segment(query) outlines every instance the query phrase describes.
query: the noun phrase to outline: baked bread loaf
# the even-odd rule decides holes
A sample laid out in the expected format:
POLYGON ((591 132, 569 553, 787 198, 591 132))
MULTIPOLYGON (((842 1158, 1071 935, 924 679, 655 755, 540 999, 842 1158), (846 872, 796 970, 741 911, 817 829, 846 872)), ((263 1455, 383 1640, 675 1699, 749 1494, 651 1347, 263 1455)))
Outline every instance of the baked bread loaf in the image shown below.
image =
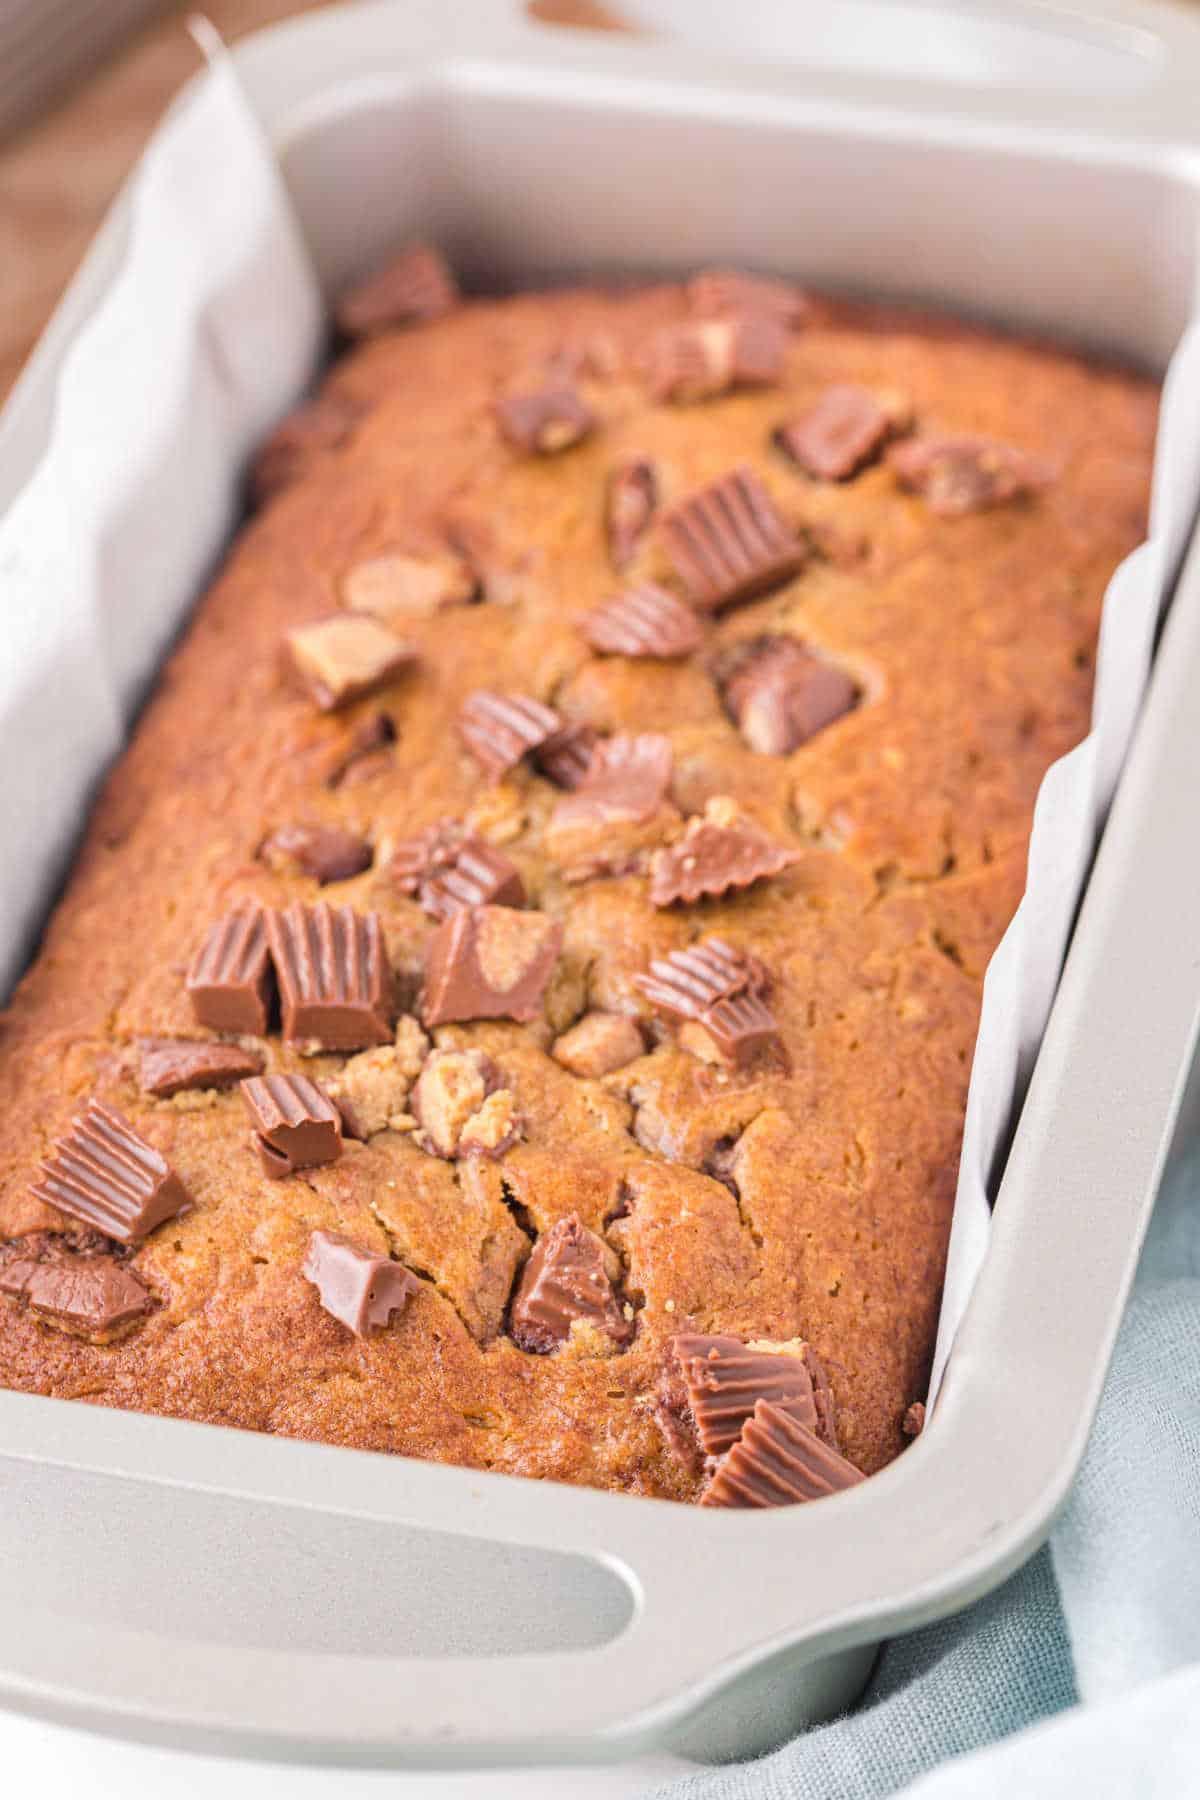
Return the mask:
POLYGON ((713 271, 683 285, 462 301, 435 251, 415 249, 347 298, 338 316, 351 345, 254 463, 255 515, 240 534, 98 800, 76 865, 0 1036, 0 1382, 27 1391, 687 1501, 750 1506, 817 1497, 886 1465, 920 1420, 938 1308, 982 975, 1021 894, 1033 800, 1045 768, 1086 731, 1101 596, 1116 563, 1143 535, 1158 395, 1150 379, 945 319, 804 296, 791 285, 713 271))

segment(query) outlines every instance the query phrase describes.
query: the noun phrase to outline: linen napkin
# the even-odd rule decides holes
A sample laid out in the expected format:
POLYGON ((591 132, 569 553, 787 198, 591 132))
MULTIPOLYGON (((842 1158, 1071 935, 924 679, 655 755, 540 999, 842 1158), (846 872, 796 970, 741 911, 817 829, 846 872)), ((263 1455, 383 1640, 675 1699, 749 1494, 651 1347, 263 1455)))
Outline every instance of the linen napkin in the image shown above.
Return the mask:
POLYGON ((920 1800, 1110 1797, 1200 1793, 1200 1142, 1195 1142, 1169 1173, 1160 1195, 1089 1447, 1070 1498, 1046 1548, 996 1592, 959 1616, 887 1645, 864 1699, 854 1712, 753 1763, 689 1777, 660 1790, 661 1800, 853 1800, 905 1792, 920 1800))

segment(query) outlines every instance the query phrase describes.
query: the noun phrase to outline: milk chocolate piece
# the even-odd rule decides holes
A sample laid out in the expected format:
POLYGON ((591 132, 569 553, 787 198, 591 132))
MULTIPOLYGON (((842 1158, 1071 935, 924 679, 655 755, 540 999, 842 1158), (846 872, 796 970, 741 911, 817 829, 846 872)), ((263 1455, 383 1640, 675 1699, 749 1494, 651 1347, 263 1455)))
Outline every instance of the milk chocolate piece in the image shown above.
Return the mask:
POLYGON ((518 450, 543 455, 557 453, 576 444, 593 429, 595 422, 593 413, 574 386, 564 381, 556 381, 532 392, 508 395, 496 402, 495 411, 498 424, 505 438, 518 450))
POLYGON ((430 245, 414 243, 344 295, 335 307, 336 322, 344 335, 354 338, 368 336, 389 328, 420 323, 442 316, 458 304, 459 296, 456 282, 442 254, 430 245))
POLYGON ((654 584, 644 583, 624 591, 583 616, 580 628, 587 641, 600 652, 635 657, 673 658, 688 655, 698 647, 703 633, 697 614, 674 595, 654 584))
POLYGON ((672 951, 665 957, 651 961, 649 975, 635 977, 635 985, 658 1011, 674 1021, 696 1020, 717 1002, 743 992, 762 996, 771 986, 767 970, 759 960, 712 935, 684 949, 672 951))
POLYGON ((733 312, 751 312, 765 315, 794 330, 805 324, 811 313, 811 303, 801 289, 788 281, 750 275, 738 271, 718 268, 700 272, 687 283, 687 297, 693 313, 700 317, 717 317, 733 312))
POLYGON ((907 405, 899 395, 879 396, 869 390, 849 384, 832 385, 809 411, 780 427, 774 436, 780 448, 807 473, 818 480, 841 482, 850 478, 878 456, 888 440, 906 427, 911 415, 907 405))
POLYGON ((273 1074, 242 1081, 240 1091, 256 1134, 265 1172, 273 1177, 332 1162, 342 1153, 341 1115, 324 1091, 307 1077, 290 1074, 273 1074))
POLYGON ((919 438, 890 448, 886 460, 900 487, 920 494, 933 512, 948 517, 986 509, 1034 494, 1052 482, 1054 472, 1049 463, 1022 450, 972 434, 949 434, 919 438))
POLYGON ((680 1047, 706 1061, 734 1068, 748 1067, 766 1053, 780 1060, 782 1049, 777 1022, 761 996, 750 991, 717 1000, 695 1019, 686 1021, 680 1027, 678 1038, 680 1047))
POLYGON ((468 696, 458 715, 458 731, 467 747, 486 772, 495 778, 505 775, 527 755, 538 748, 562 729, 562 721, 554 710, 529 696, 500 694, 480 689, 468 696))
POLYGON ((556 831, 575 822, 640 822, 650 819, 663 804, 669 787, 673 760, 671 739, 656 733, 621 734, 597 743, 584 778, 575 791, 559 802, 552 819, 556 831))
POLYGON ((260 1073, 265 1063, 261 1053, 234 1044, 178 1039, 147 1038, 139 1042, 139 1077, 142 1090, 159 1098, 168 1098, 179 1092, 200 1089, 224 1089, 247 1077, 260 1073))
POLYGON ((766 635, 735 647, 716 668, 723 699, 748 746, 761 754, 787 755, 855 707, 860 697, 855 681, 842 670, 813 654, 795 638, 766 635))
POLYGON ((83 1256, 68 1252, 59 1257, 32 1265, 23 1293, 31 1310, 48 1324, 99 1344, 113 1341, 152 1309, 153 1298, 134 1271, 111 1256, 83 1256))
POLYGON ((668 554, 694 605, 707 612, 752 599, 786 582, 801 568, 807 556, 804 546, 780 516, 765 486, 751 468, 743 467, 713 481, 685 498, 665 514, 658 528, 668 554))
POLYGON ((191 1208, 192 1197, 158 1150, 141 1138, 121 1115, 92 1098, 73 1122, 67 1135, 55 1142, 53 1156, 41 1165, 42 1179, 31 1189, 35 1197, 123 1244, 137 1244, 163 1222, 191 1208))
POLYGON ((444 821, 397 845, 391 864, 391 874, 402 891, 417 898, 424 910, 439 921, 466 907, 488 905, 523 907, 526 892, 518 869, 501 851, 451 821, 444 821))
POLYGON ((511 1309, 510 1334, 519 1347, 531 1353, 548 1354, 567 1341, 576 1321, 624 1348, 633 1337, 633 1324, 625 1317, 606 1268, 603 1241, 584 1227, 576 1214, 560 1220, 538 1238, 521 1275, 511 1309))
POLYGON ((479 583, 476 574, 461 557, 447 552, 418 556, 391 551, 353 565, 341 582, 342 601, 351 611, 371 614, 385 623, 415 618, 428 618, 449 607, 470 603, 478 596, 479 583))
POLYGON ((346 442, 361 415, 360 407, 335 395, 320 395, 296 409, 281 422, 259 448, 251 465, 250 484, 253 501, 260 506, 304 476, 323 452, 336 449, 346 442))
POLYGON ((702 897, 718 896, 774 876, 798 859, 800 851, 776 842, 754 820, 739 813, 732 801, 723 796, 709 800, 705 814, 690 820, 682 841, 656 851, 652 860, 650 899, 655 906, 664 907, 680 902, 691 904, 702 897))
POLYGON ((267 1032, 275 986, 267 939, 265 910, 255 901, 239 904, 212 927, 189 968, 186 984, 196 1021, 212 1030, 261 1036, 267 1032))
POLYGON ((717 397, 738 388, 771 385, 781 379, 788 342, 786 327, 765 312, 741 312, 728 317, 700 320, 665 328, 656 334, 646 359, 647 380, 653 400, 687 404, 717 397))
POLYGON ((745 1342, 736 1336, 687 1333, 674 1337, 669 1348, 679 1366, 688 1406, 702 1451, 709 1456, 720 1456, 734 1444, 759 1400, 768 1400, 809 1430, 820 1433, 830 1414, 817 1410, 817 1383, 828 1393, 827 1378, 806 1344, 770 1346, 745 1342))
POLYGON ((845 1457, 778 1406, 760 1398, 735 1444, 722 1456, 699 1505, 740 1508, 769 1507, 816 1500, 859 1483, 864 1477, 845 1457))
POLYGON ((297 903, 267 916, 268 937, 279 983, 283 1036, 289 1043, 329 1050, 357 1050, 391 1041, 392 977, 377 913, 359 914, 349 907, 332 908, 323 902, 308 908, 297 903))
POLYGON ((526 1023, 537 1016, 561 947, 563 927, 541 912, 486 906, 463 909, 441 924, 433 935, 428 949, 421 1006, 421 1021, 428 1029, 450 1022, 503 1017, 526 1023))
POLYGON ((336 736, 321 748, 319 772, 326 786, 333 789, 360 777, 365 770, 377 770, 397 736, 395 725, 387 712, 378 711, 340 729, 336 736))
POLYGON ((402 1313, 420 1284, 408 1270, 393 1260, 362 1249, 341 1234, 318 1229, 310 1235, 302 1271, 304 1278, 316 1287, 323 1309, 363 1340, 390 1325, 393 1316, 402 1313))
POLYGON ((369 694, 390 681, 415 658, 415 649, 369 615, 341 615, 290 630, 284 638, 288 657, 317 706, 324 711, 333 710, 369 694))
POLYGON ((623 571, 635 554, 652 521, 657 504, 658 486, 654 463, 645 455, 635 454, 622 459, 611 471, 605 493, 605 531, 610 559, 615 569, 623 571))
POLYGON ((557 732, 533 753, 533 761, 539 773, 563 790, 572 791, 580 786, 588 774, 600 734, 588 724, 572 724, 557 732))
POLYGON ((588 1013, 554 1042, 551 1052, 553 1058, 572 1073, 583 1078, 596 1079, 627 1065, 644 1054, 645 1045, 637 1022, 626 1015, 594 1011, 588 1013))
POLYGON ((260 854, 271 867, 293 864, 321 885, 353 878, 372 866, 373 855, 372 847, 356 834, 338 826, 313 824, 292 824, 280 827, 265 841, 260 854))

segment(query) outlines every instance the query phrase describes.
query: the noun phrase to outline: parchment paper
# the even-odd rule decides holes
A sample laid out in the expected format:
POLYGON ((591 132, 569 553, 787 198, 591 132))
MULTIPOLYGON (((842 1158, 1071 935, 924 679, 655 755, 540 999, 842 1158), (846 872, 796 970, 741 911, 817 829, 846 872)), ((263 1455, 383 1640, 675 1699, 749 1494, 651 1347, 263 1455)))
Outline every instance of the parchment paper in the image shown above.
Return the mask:
MULTIPOLYGON (((0 744, 12 746, 0 797, 0 991, 7 990, 23 965, 74 845, 94 784, 121 745, 145 689, 233 524, 238 474, 250 446, 303 390, 315 367, 324 328, 314 272, 267 145, 220 50, 209 46, 213 66, 199 90, 173 112, 154 139, 135 179, 125 266, 67 357, 47 454, 0 528, 0 744)), ((1150 537, 1116 572, 1104 605, 1091 735, 1048 772, 1037 802, 1025 898, 989 967, 971 1083, 932 1398, 987 1248, 998 1161, 1035 1058, 1098 833, 1113 792, 1148 677, 1157 625, 1200 499, 1200 328, 1192 326, 1175 356, 1167 383, 1157 454, 1150 537)))

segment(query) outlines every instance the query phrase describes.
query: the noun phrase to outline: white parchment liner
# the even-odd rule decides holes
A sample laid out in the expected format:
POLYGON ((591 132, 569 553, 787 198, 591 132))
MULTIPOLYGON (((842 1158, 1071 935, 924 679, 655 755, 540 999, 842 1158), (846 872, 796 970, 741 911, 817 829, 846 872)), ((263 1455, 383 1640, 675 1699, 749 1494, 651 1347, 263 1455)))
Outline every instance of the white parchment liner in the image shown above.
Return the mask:
MULTIPOLYGON (((301 392, 313 373, 322 340, 322 307, 314 273, 270 152, 225 59, 216 53, 208 76, 157 132, 135 180, 129 241, 122 269, 64 363, 50 440, 42 461, 0 527, 0 739, 8 759, 0 796, 0 994, 8 990, 23 965, 72 850, 96 782, 121 745, 160 659, 235 522, 239 474, 250 447, 301 392)), ((1105 599, 1091 734, 1048 772, 1037 800, 1025 897, 989 966, 973 1069, 932 1392, 936 1390, 987 1247, 997 1168, 1044 1029, 1080 894, 1145 689, 1158 621, 1200 501, 1200 325, 1190 327, 1168 374, 1156 456, 1150 536, 1117 570, 1105 599)))

